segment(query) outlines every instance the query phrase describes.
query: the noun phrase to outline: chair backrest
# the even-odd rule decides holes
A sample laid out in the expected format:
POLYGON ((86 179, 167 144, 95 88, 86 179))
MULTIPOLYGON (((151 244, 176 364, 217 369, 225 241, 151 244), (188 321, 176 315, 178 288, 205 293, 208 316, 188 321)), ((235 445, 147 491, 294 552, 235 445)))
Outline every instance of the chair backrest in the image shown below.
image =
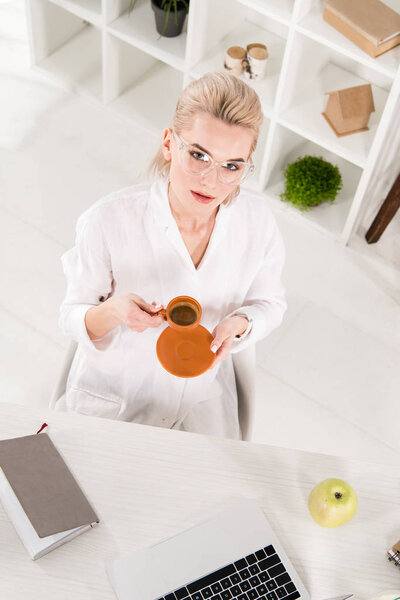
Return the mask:
MULTIPOLYGON (((243 350, 232 355, 238 398, 238 407, 239 419, 242 435, 242 439, 248 441, 251 439, 254 418, 256 383, 256 362, 255 345, 252 344, 243 350)), ((68 376, 77 347, 76 341, 71 341, 68 345, 61 371, 55 387, 48 407, 55 410, 65 410, 65 395, 68 376)))
POLYGON ((60 410, 65 409, 64 398, 66 390, 66 385, 69 373, 76 350, 78 345, 76 341, 71 340, 66 351, 60 373, 51 397, 49 405, 49 409, 60 410))
POLYGON ((239 421, 243 440, 247 441, 251 440, 254 419, 256 395, 256 359, 255 344, 251 344, 242 351, 232 354, 233 364, 235 375, 238 399, 238 405, 239 421))

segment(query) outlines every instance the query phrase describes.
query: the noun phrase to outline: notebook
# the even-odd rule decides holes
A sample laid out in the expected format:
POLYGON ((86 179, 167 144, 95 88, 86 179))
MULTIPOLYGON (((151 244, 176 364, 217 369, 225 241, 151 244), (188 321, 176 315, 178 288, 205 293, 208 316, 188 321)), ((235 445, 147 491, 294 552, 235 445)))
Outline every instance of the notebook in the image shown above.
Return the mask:
POLYGON ((349 26, 369 40, 373 45, 378 46, 387 42, 400 34, 400 14, 393 10, 384 3, 378 0, 339 0, 327 0, 325 6, 334 15, 338 17, 349 26))
POLYGON ((33 560, 37 559, 98 523, 99 519, 48 435, 43 433, 10 439, 0 441, 0 500, 29 554, 33 560))

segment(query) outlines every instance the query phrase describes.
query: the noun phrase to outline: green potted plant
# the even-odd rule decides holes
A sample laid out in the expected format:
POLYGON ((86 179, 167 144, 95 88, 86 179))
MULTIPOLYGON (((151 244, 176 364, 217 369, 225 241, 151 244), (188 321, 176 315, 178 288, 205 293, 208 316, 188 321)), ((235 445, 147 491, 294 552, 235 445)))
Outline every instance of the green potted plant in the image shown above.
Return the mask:
MULTIPOLYGON (((190 0, 151 0, 151 5, 155 16, 156 28, 160 36, 171 37, 179 36, 182 31, 186 15, 189 10, 189 4, 190 0), (174 18, 171 18, 171 12, 173 12, 174 18)), ((137 0, 130 0, 128 12, 129 16, 135 5, 137 0)))
POLYGON ((280 194, 281 200, 289 202, 303 211, 327 201, 332 204, 342 186, 342 178, 338 167, 333 165, 321 157, 306 155, 287 165, 285 172, 285 187, 284 192, 280 194))

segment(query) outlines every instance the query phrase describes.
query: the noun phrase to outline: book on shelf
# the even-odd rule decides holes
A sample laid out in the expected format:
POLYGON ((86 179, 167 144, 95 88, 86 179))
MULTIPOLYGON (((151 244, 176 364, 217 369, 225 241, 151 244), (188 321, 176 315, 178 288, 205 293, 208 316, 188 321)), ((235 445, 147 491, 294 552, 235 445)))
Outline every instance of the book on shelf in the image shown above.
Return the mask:
POLYGON ((344 35, 364 51, 374 58, 400 44, 400 14, 379 0, 326 0, 323 15, 323 19, 344 35))
POLYGON ((3 440, 0 441, 0 499, 7 513, 31 558, 35 560, 94 526, 99 520, 93 509, 47 433, 33 435, 3 440))

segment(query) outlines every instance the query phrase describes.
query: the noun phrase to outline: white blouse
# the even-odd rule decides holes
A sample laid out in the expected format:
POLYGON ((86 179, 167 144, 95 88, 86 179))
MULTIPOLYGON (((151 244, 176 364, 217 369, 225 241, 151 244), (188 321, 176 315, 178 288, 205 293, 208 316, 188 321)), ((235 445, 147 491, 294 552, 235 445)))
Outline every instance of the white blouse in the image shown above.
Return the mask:
POLYGON ((211 332, 222 319, 238 312, 248 315, 254 321, 250 333, 242 340, 233 342, 231 352, 236 352, 266 336, 281 323, 286 304, 280 277, 284 260, 284 246, 274 218, 262 195, 243 190, 230 206, 220 205, 210 240, 200 264, 196 269, 168 204, 168 179, 159 177, 152 183, 134 185, 114 192, 99 200, 81 215, 77 222, 76 245, 61 257, 67 281, 67 293, 60 310, 60 326, 64 333, 79 342, 67 384, 66 401, 68 409, 87 414, 159 426, 240 438, 235 381, 231 355, 198 377, 185 379, 169 374, 159 363, 156 353, 156 341, 168 323, 136 333, 122 324, 99 340, 91 341, 87 333, 84 320, 86 311, 114 294, 136 293, 149 303, 153 301, 166 306, 173 297, 180 295, 192 296, 198 300, 202 308, 201 324, 211 332))

